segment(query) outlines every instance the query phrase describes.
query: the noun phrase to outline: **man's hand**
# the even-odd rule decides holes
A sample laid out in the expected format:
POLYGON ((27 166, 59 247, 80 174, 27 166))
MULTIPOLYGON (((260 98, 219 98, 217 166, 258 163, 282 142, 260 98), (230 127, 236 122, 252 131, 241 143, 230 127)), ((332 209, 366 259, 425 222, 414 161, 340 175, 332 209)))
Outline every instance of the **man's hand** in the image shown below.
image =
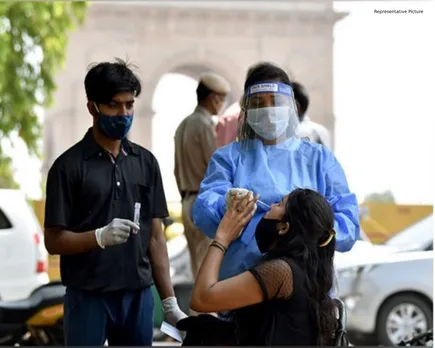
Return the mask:
POLYGON ((133 229, 137 231, 140 229, 139 225, 129 220, 125 219, 114 218, 111 223, 104 227, 97 229, 95 232, 96 239, 99 246, 104 249, 107 246, 111 246, 120 244, 125 243, 128 239, 130 235, 130 231, 133 229))
POLYGON ((164 314, 164 320, 171 325, 175 327, 178 321, 187 317, 187 315, 183 312, 181 310, 178 305, 177 300, 175 297, 168 297, 162 301, 163 310, 164 314))

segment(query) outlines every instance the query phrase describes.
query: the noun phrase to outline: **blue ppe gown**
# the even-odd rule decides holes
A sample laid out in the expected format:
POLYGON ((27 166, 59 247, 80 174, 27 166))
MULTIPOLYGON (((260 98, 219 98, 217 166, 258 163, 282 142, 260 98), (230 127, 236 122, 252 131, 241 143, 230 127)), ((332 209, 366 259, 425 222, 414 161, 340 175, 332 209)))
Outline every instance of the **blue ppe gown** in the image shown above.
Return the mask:
MULTIPOLYGON (((330 202, 335 214, 336 250, 343 252, 350 250, 359 236, 360 231, 358 205, 356 197, 349 189, 344 171, 335 156, 324 146, 297 138, 292 138, 275 145, 264 145, 260 139, 249 140, 249 147, 239 142, 234 142, 218 149, 211 158, 204 178, 200 186, 200 191, 192 209, 192 217, 196 226, 209 237, 213 238, 226 210, 226 195, 229 189, 236 187, 248 189, 260 195, 260 200, 270 205, 279 201, 296 188, 307 188, 318 191, 330 202)), ((258 249, 255 237, 256 226, 266 212, 259 204, 256 213, 239 238, 230 245, 222 264, 219 279, 225 279, 242 273, 260 261, 262 255, 258 249)))

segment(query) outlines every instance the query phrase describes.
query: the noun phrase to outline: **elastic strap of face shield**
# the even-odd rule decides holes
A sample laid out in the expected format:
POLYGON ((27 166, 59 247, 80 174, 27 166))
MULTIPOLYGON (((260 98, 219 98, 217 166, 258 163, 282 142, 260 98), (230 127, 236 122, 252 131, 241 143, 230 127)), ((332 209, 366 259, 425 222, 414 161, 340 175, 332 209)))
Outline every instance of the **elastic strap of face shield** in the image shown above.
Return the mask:
POLYGON ((265 81, 260 83, 259 83, 248 86, 245 90, 245 92, 242 98, 241 110, 245 111, 247 108, 251 97, 259 94, 268 93, 279 94, 288 97, 294 101, 294 95, 293 90, 291 86, 284 83, 273 81, 265 81))
POLYGON ((269 81, 271 82, 266 81, 261 83, 255 84, 248 87, 245 91, 245 100, 251 96, 256 94, 267 93, 275 93, 291 97, 294 99, 294 94, 292 88, 288 85, 284 83, 269 81))

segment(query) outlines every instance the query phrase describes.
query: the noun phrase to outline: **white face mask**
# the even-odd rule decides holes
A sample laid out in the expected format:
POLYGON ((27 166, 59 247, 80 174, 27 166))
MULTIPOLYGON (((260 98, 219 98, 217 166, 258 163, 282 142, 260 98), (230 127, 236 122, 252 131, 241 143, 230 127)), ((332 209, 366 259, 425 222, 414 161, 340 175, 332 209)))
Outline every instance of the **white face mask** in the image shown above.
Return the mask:
MULTIPOLYGON (((289 123, 293 124, 293 118, 290 114, 290 107, 286 106, 279 107, 267 107, 247 110, 247 122, 255 132, 261 137, 267 140, 274 140, 282 136, 289 127, 289 123)), ((294 132, 293 127, 289 130, 294 132)), ((294 134, 287 134, 290 136, 294 134)))

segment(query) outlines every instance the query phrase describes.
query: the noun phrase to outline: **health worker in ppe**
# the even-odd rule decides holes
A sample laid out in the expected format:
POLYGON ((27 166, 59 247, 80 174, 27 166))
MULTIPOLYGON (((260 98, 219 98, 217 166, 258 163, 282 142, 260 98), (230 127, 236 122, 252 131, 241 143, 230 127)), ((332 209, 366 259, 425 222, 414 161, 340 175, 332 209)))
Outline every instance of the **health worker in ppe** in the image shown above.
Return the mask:
POLYGON ((260 63, 253 67, 245 82, 244 102, 242 106, 238 140, 218 149, 212 156, 192 210, 192 217, 197 227, 210 238, 214 238, 218 226, 226 211, 229 191, 234 188, 241 188, 254 192, 265 205, 258 202, 256 213, 237 240, 230 245, 223 261, 219 277, 225 279, 240 274, 260 261, 262 255, 254 238, 257 225, 270 208, 266 206, 281 201, 286 194, 298 188, 307 188, 317 191, 325 197, 333 208, 335 218, 334 229, 337 233, 336 238, 336 250, 343 252, 350 250, 359 236, 360 230, 358 215, 358 205, 356 197, 349 189, 345 174, 339 162, 331 152, 323 146, 298 137, 299 117, 290 79, 286 72, 278 66, 267 62, 260 63))

